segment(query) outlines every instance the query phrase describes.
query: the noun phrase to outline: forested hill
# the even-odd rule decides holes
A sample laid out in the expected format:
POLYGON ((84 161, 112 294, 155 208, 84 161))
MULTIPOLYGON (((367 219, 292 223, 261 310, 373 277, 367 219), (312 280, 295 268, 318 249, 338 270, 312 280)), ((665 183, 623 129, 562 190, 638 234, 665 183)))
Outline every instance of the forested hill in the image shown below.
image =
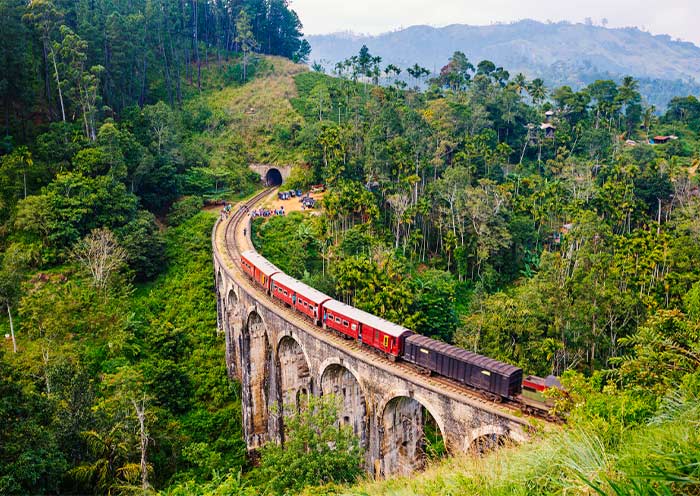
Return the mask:
POLYGON ((490 59, 497 65, 505 67, 513 74, 520 72, 531 78, 542 77, 550 88, 565 84, 577 88, 599 79, 620 79, 627 74, 639 79, 642 94, 659 108, 663 108, 672 97, 700 93, 700 48, 692 43, 675 41, 666 35, 653 36, 636 28, 614 29, 582 24, 560 23, 546 24, 530 20, 515 23, 484 26, 453 25, 442 28, 415 26, 377 36, 358 36, 345 33, 309 36, 312 49, 311 59, 327 62, 327 67, 358 52, 363 43, 386 62, 405 68, 417 63, 438 73, 441 61, 445 60, 456 50, 462 51, 472 60, 490 59))
POLYGON ((246 0, 238 2, 197 0, 189 2, 135 0, 127 2, 115 2, 107 0, 0 0, 0 129, 20 142, 28 140, 27 132, 39 129, 28 122, 41 125, 57 121, 83 121, 87 136, 95 138, 95 122, 108 117, 119 117, 127 107, 164 101, 172 105, 182 103, 188 92, 201 91, 208 81, 203 81, 203 68, 228 64, 234 51, 246 55, 242 67, 231 65, 222 82, 230 84, 246 79, 247 55, 254 52, 304 61, 309 51, 309 44, 301 38, 301 22, 286 0, 246 0))

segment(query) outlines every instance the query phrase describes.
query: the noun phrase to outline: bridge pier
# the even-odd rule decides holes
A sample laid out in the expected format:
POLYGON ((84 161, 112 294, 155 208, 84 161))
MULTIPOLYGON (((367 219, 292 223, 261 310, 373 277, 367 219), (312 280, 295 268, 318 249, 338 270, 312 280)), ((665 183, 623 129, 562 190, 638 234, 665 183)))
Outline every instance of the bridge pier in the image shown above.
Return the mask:
POLYGON ((366 453, 366 470, 379 477, 411 473, 424 467, 426 462, 424 425, 429 415, 442 437, 449 452, 481 452, 509 440, 519 443, 527 439, 529 430, 528 420, 514 416, 500 407, 454 388, 448 390, 433 379, 418 374, 406 364, 394 364, 371 353, 348 345, 309 323, 287 316, 286 311, 273 304, 238 272, 230 268, 234 262, 224 263, 220 254, 215 253, 217 294, 227 347, 226 359, 230 377, 237 377, 242 383, 243 421, 245 439, 249 450, 256 450, 269 441, 284 442, 284 408, 299 409, 307 395, 335 394, 340 400, 339 423, 351 425, 366 453))

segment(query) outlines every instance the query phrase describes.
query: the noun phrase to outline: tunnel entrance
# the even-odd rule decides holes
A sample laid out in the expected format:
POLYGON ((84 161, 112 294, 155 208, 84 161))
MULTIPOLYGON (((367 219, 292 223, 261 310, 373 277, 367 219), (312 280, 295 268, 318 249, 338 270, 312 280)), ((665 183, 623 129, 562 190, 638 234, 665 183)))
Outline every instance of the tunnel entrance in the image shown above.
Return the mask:
POLYGON ((283 180, 281 173, 278 169, 274 168, 270 168, 266 174, 265 178, 265 182, 267 186, 279 186, 282 184, 283 180))

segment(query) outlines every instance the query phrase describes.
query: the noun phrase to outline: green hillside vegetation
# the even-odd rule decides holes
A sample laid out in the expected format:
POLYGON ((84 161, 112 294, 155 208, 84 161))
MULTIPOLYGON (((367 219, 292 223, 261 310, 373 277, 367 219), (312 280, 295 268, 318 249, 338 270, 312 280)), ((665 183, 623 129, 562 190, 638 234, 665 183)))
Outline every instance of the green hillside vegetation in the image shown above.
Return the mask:
MULTIPOLYGON (((328 488, 328 494, 641 494, 694 494, 699 488, 695 461, 697 441, 684 430, 697 405, 698 349, 700 342, 696 317, 698 217, 697 175, 700 105, 694 97, 672 99, 667 113, 659 119, 643 105, 634 78, 623 82, 599 81, 577 92, 563 86, 550 94, 540 82, 513 77, 487 60, 475 65, 456 52, 426 92, 404 91, 400 80, 385 88, 376 83, 395 74, 393 70, 380 71, 378 59, 365 51, 337 65, 341 78, 306 72, 295 77, 299 96, 291 102, 307 122, 303 133, 310 169, 289 181, 296 186, 322 182, 330 186, 320 216, 298 214, 256 222, 254 239, 259 249, 285 271, 338 298, 427 334, 520 366, 530 373, 562 375, 571 396, 560 399, 555 410, 569 421, 565 433, 477 461, 470 458, 447 462, 418 477, 350 488, 328 488), (548 118, 556 130, 550 139, 539 126, 548 118), (648 144, 649 138, 673 134, 662 144, 648 144), (526 91, 536 105, 523 102, 526 91)), ((420 67, 412 69, 414 84, 423 76, 420 67)))
POLYGON ((301 163, 303 159, 298 150, 289 144, 302 125, 302 121, 289 102, 295 96, 294 75, 306 71, 305 67, 279 57, 270 57, 260 61, 256 70, 258 77, 249 84, 241 87, 228 87, 204 96, 199 104, 215 110, 218 120, 207 133, 203 134, 198 144, 202 149, 210 151, 210 163, 213 168, 226 168, 233 164, 245 167, 250 163, 289 165, 301 163))
POLYGON ((195 2, 158 10, 150 3, 66 2, 1 0, 0 89, 3 131, 0 151, 0 333, 8 335, 0 347, 0 494, 200 494, 279 495, 293 492, 383 494, 513 493, 518 494, 698 494, 696 418, 700 360, 700 218, 697 169, 700 164, 700 104, 694 96, 673 98, 663 116, 642 101, 637 79, 597 81, 577 90, 564 86, 550 92, 545 81, 512 74, 487 59, 478 63, 454 52, 436 78, 416 63, 402 81, 400 68, 385 65, 366 48, 336 65, 334 79, 291 62, 308 55, 298 20, 285 1, 195 2), (569 422, 563 431, 482 459, 457 458, 415 479, 349 487, 360 471, 362 455, 353 436, 334 425, 338 406, 332 398, 314 399, 293 419, 286 446, 266 445, 256 468, 245 457, 238 385, 227 378, 223 338, 217 330, 209 236, 218 212, 201 210, 207 200, 239 201, 261 187, 250 161, 294 166, 288 187, 328 186, 319 209, 254 223, 254 237, 262 252, 285 270, 336 297, 420 332, 523 367, 529 373, 560 375, 569 392, 558 396, 555 411, 569 422))

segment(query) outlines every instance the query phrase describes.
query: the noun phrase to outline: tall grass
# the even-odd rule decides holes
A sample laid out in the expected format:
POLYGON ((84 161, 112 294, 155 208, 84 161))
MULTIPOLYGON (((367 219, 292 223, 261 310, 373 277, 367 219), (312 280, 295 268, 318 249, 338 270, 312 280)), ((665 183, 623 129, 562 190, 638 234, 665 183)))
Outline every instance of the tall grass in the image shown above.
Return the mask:
POLYGON ((326 494, 376 496, 428 496, 489 495, 499 496, 542 495, 614 495, 618 496, 645 495, 700 495, 700 400, 696 398, 676 398, 667 399, 657 416, 652 419, 648 425, 634 428, 624 433, 616 444, 611 445, 593 426, 582 425, 550 434, 541 439, 524 445, 505 448, 482 458, 462 456, 432 465, 424 473, 408 478, 401 478, 380 482, 364 481, 352 487, 329 488, 326 494))

